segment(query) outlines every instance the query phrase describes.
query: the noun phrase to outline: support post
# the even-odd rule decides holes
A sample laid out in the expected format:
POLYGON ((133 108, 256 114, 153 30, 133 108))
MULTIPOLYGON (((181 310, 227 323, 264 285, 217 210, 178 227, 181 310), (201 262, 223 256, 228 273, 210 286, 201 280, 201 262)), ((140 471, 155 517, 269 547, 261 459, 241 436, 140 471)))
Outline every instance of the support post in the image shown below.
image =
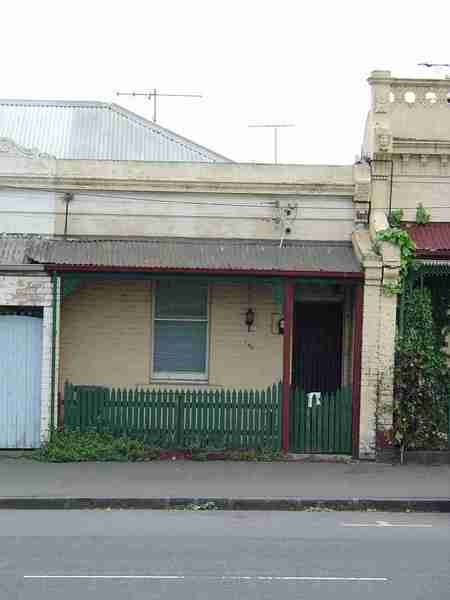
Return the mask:
POLYGON ((283 375, 282 398, 282 452, 287 453, 289 449, 289 408, 292 366, 291 362, 292 335, 293 325, 294 284, 294 281, 286 280, 284 287, 284 324, 283 347, 283 375))
POLYGON ((54 419, 55 397, 56 367, 56 350, 57 328, 57 303, 58 297, 57 293, 58 289, 58 276, 55 271, 52 276, 52 333, 51 356, 51 384, 50 407, 50 435, 52 435, 54 428, 54 419))
POLYGON ((361 384, 361 361, 362 341, 363 319, 363 285, 357 285, 355 289, 354 298, 354 314, 353 337, 353 345, 352 354, 353 358, 352 373, 352 453, 354 458, 359 458, 360 418, 361 384))

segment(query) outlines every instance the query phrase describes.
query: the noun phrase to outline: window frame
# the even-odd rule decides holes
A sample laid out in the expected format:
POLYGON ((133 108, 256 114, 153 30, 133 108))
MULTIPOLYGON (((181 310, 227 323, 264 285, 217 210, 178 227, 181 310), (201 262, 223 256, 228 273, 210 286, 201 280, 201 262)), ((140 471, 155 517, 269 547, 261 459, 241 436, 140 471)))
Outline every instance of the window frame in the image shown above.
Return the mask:
POLYGON ((156 382, 172 381, 187 382, 197 382, 204 383, 208 382, 209 376, 210 330, 210 298, 211 290, 209 282, 206 285, 206 318, 156 318, 156 299, 158 284, 159 280, 153 280, 151 288, 151 358, 150 380, 156 382), (155 324, 157 320, 164 321, 197 322, 206 323, 205 372, 172 372, 160 371, 156 372, 154 367, 155 359, 155 324))

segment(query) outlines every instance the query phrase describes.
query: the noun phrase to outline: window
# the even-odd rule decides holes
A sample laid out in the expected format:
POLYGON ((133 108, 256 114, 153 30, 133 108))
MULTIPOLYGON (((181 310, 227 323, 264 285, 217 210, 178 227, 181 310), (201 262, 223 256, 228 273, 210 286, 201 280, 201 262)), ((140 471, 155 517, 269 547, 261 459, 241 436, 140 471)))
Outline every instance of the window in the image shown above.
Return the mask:
POLYGON ((154 320, 153 377, 161 379, 207 379, 208 297, 208 287, 206 283, 169 280, 158 281, 155 287, 154 304, 154 320))

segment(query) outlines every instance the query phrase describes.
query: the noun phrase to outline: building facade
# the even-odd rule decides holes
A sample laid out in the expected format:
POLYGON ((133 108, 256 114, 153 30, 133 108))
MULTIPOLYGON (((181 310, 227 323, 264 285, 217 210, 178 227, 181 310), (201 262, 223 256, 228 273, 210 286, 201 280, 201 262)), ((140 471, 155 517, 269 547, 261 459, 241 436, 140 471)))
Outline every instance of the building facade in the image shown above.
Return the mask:
MULTIPOLYGON (((71 107, 73 123, 89 121, 90 143, 83 143, 83 130, 58 142, 31 132, 34 121, 20 118, 21 128, 13 130, 10 111, 35 114, 38 109, 57 121, 55 106, 8 106, 3 117, 0 103, 0 188, 2 317, 16 316, 27 302, 43 312, 43 328, 39 436, 45 441, 50 427, 63 420, 65 383, 133 389, 190 389, 194 390, 259 389, 283 382, 283 449, 308 451, 294 441, 292 387, 303 390, 307 405, 325 406, 328 395, 347 389, 352 405, 345 428, 352 434, 346 453, 372 458, 391 422, 378 408, 391 402, 397 299, 385 290, 399 279, 399 250, 390 243, 375 244, 378 232, 387 228, 389 211, 404 205, 407 217, 418 199, 432 212, 432 220, 445 220, 448 168, 445 156, 450 134, 440 123, 449 110, 444 81, 426 82, 393 79, 387 72, 374 72, 370 78, 373 100, 366 127, 362 161, 345 167, 237 164, 173 134, 156 133, 157 126, 123 115, 118 108, 71 107), (420 101, 412 108, 404 95, 411 90, 420 101), (135 126, 149 138, 136 140, 135 126), (33 290, 32 300, 25 299, 23 288, 33 290), (130 149, 116 142, 121 132, 130 149), (116 123, 125 120, 125 133, 116 123), (164 134, 164 145, 154 147, 164 134)), ((336 450, 328 438, 308 450, 331 452, 336 450)), ((10 434, 11 445, 17 444, 18 435, 10 434)))

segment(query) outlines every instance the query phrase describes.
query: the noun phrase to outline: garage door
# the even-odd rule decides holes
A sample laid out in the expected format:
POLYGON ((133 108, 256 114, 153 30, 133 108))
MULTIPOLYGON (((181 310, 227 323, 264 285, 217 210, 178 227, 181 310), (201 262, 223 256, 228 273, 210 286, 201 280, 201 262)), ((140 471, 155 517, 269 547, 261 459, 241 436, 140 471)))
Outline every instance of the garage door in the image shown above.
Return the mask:
POLYGON ((34 316, 5 315, 0 314, 0 448, 31 448, 39 446, 40 434, 41 375, 42 341, 42 319, 34 316))

